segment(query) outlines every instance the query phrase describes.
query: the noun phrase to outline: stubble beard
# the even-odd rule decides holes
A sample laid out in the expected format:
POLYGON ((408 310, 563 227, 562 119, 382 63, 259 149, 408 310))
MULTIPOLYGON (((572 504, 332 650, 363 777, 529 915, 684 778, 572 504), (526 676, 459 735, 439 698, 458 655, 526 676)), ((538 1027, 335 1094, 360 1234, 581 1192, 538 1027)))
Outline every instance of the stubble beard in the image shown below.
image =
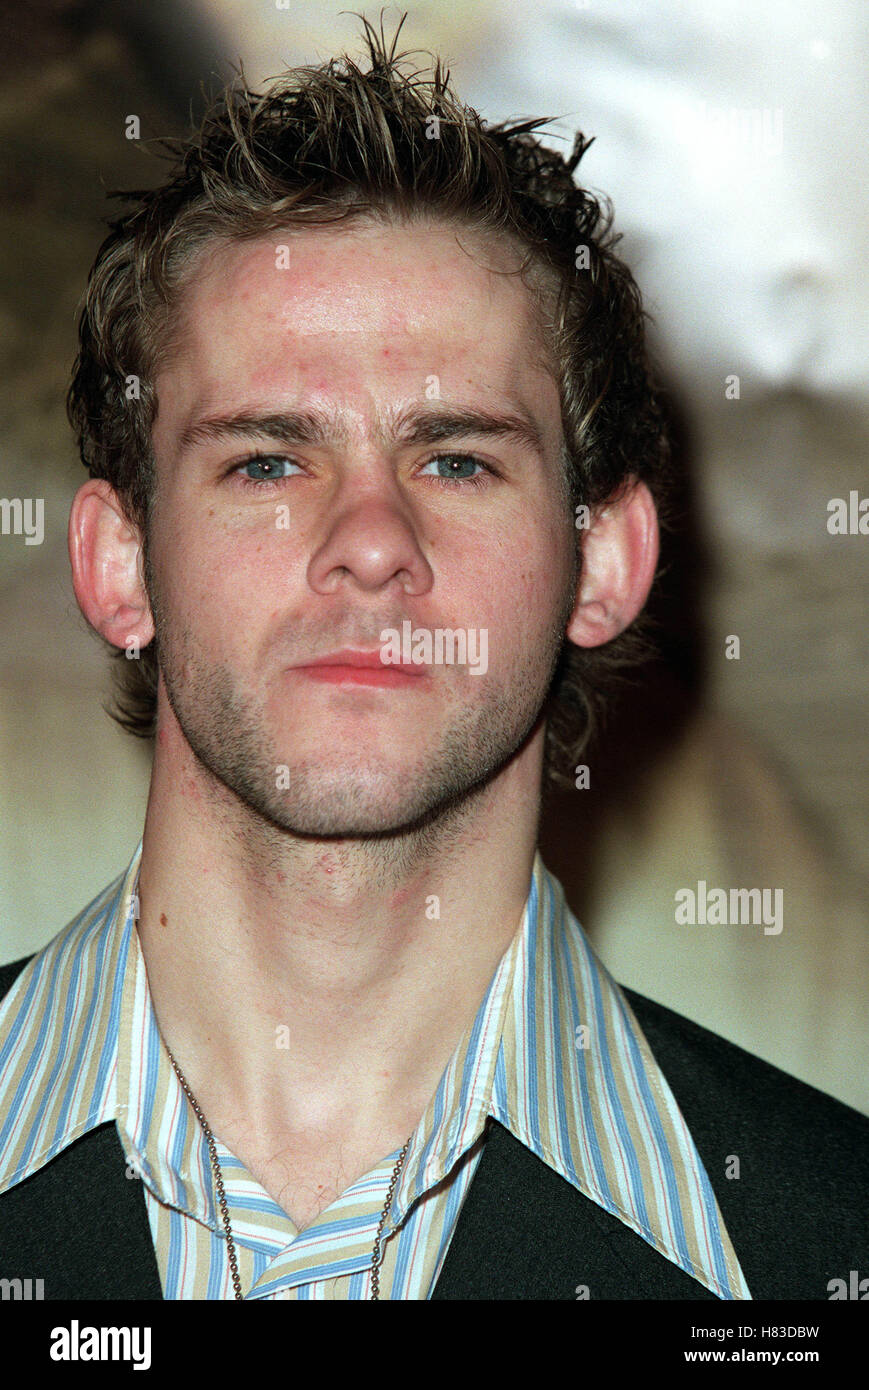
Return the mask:
MULTIPOLYGON (((338 767, 319 756, 294 759, 291 747, 279 747, 269 733, 269 718, 263 696, 243 693, 231 667, 207 657, 189 626, 169 618, 152 578, 150 598, 157 633, 160 671, 169 703, 188 746, 220 800, 233 802, 241 815, 231 817, 240 836, 285 854, 294 838, 366 843, 373 859, 393 873, 400 865, 406 869, 435 844, 458 838, 490 784, 535 729, 554 676, 573 599, 569 591, 538 650, 536 663, 517 658, 512 679, 495 682, 456 671, 451 690, 461 690, 463 682, 485 682, 472 706, 451 700, 449 716, 435 747, 429 747, 412 766, 393 764, 386 768, 362 751, 338 767)), ((436 667, 430 680, 454 677, 436 667)), ((384 720, 389 718, 389 694, 384 691, 384 720)), ((395 692, 396 708, 404 692, 395 692)), ((324 728, 323 747, 330 735, 324 728)))

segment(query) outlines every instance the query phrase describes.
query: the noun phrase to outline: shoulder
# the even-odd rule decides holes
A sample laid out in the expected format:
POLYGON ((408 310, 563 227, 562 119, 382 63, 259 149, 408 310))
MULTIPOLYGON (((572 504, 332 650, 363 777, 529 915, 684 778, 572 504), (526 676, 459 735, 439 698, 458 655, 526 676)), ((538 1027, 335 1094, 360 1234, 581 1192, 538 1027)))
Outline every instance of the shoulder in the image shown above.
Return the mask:
POLYGON ((6 999, 17 983, 29 987, 37 982, 40 990, 60 988, 69 983, 71 967, 73 975, 94 951, 95 959, 89 962, 93 966, 102 963, 105 950, 110 938, 117 937, 126 917, 129 896, 126 890, 134 878, 140 852, 138 848, 130 865, 105 887, 37 952, 0 966, 0 1002, 6 999))
POLYGON ((869 1243, 869 1120, 866 1116, 684 1017, 632 991, 622 989, 673 1094, 707 1174, 753 1298, 826 1300, 853 1269, 861 1270, 869 1243))
POLYGON ((683 1100, 698 1114, 718 1111, 734 1132, 751 1131, 761 1123, 768 1142, 790 1137, 795 1129, 805 1135, 809 1126, 816 1134, 838 1135, 861 1146, 869 1145, 869 1117, 683 1016, 627 988, 621 987, 635 1014, 657 1060, 682 1107, 683 1100))
POLYGON ((73 1085, 73 1073, 113 1034, 119 1007, 119 990, 128 961, 132 928, 126 871, 100 893, 37 952, 0 966, 0 1097, 4 1103, 13 1095, 25 1122, 40 1102, 37 1084, 61 1094, 64 1086, 73 1085), (20 1084, 26 1072, 28 1085, 20 1084))
POLYGON ((20 974, 30 961, 34 959, 34 954, 0 966, 0 1002, 5 997, 20 974))

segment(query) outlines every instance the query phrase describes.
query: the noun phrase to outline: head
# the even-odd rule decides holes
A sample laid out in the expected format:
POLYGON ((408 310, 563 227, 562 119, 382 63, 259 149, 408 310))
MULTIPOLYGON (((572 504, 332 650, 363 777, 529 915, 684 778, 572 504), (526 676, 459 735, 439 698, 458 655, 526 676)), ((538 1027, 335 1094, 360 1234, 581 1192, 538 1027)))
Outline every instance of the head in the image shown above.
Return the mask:
POLYGON ((636 624, 657 564, 656 506, 663 498, 667 452, 658 398, 649 377, 640 294, 614 249, 610 212, 577 184, 574 173, 589 143, 579 134, 568 160, 538 141, 538 121, 488 127, 450 91, 447 73, 409 74, 366 25, 371 65, 364 71, 348 59, 290 73, 258 96, 237 81, 218 98, 189 142, 169 143, 173 173, 156 191, 125 195, 133 206, 114 222, 90 275, 68 408, 91 479, 76 499, 70 530, 77 594, 88 619, 117 652, 117 721, 135 735, 154 737, 160 704, 205 764, 245 799, 281 824, 280 765, 308 799, 301 828, 314 828, 325 784, 313 775, 328 723, 334 769, 331 793, 364 747, 370 805, 383 806, 386 784, 374 772, 391 750, 421 791, 404 809, 415 816, 495 772, 537 728, 541 730, 546 785, 571 785, 614 674, 637 660, 645 644, 636 624), (382 749, 370 746, 382 695, 355 691, 352 712, 334 686, 298 689, 293 674, 304 660, 341 647, 370 647, 409 620, 413 630, 486 632, 488 670, 475 678, 467 662, 423 676, 432 683, 390 693, 392 711, 432 697, 439 712, 431 742, 412 733, 434 708, 423 703, 382 749), (221 434, 189 428, 217 415, 235 422, 221 434), (106 574, 123 579, 108 593, 106 574))

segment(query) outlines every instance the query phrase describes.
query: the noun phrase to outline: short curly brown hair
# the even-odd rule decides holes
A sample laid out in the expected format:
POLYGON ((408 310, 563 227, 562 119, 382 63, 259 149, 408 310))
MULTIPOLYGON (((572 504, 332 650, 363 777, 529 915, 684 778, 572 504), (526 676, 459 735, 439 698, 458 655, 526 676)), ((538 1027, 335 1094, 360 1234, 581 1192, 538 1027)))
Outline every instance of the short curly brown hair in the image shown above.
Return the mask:
MULTIPOLYGON (((172 161, 171 173, 157 189, 114 193, 132 206, 114 221, 91 270, 79 322, 79 348, 66 405, 89 475, 110 481, 142 537, 147 584, 149 523, 156 473, 150 437, 157 405, 152 383, 155 362, 171 351, 180 328, 177 306, 199 250, 215 240, 245 240, 282 227, 332 222, 374 213, 407 217, 426 213, 509 238, 524 249, 523 272, 554 290, 545 316, 560 381, 564 437, 565 503, 594 510, 636 479, 647 483, 661 513, 670 463, 662 400, 649 371, 642 300, 632 274, 615 253, 611 205, 578 186, 573 174, 591 142, 578 132, 569 159, 542 144, 534 133, 551 118, 488 125, 454 95, 439 58, 427 72, 402 70, 407 53, 396 55, 397 30, 390 48, 363 18, 370 65, 365 71, 346 55, 321 65, 292 69, 257 94, 247 88, 242 67, 212 102, 191 138, 156 142, 172 161), (125 381, 139 378, 139 398, 128 400, 125 381)), ((586 747, 613 676, 651 651, 643 624, 638 624, 601 649, 584 650, 565 640, 547 700, 545 786, 573 785, 574 766, 586 747)), ((114 719, 134 735, 154 737, 159 653, 156 637, 134 662, 116 648, 114 719)), ((580 567, 583 529, 576 530, 580 567)))

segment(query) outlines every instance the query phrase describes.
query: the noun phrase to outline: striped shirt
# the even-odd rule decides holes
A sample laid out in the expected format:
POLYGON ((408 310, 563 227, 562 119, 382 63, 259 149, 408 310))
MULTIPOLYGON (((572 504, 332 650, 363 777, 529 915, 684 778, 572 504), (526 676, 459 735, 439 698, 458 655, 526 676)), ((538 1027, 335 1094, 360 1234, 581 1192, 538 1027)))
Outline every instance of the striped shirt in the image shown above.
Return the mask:
MULTIPOLYGON (((597 957, 538 852, 520 924, 411 1139, 381 1243, 380 1298, 423 1300, 432 1296, 466 1195, 481 1158, 487 1117, 493 1117, 544 1163, 722 1300, 751 1298, 709 1181, 677 1104, 624 995, 597 957)), ((141 1181, 165 1299, 233 1299, 234 1292, 205 1136, 179 1084, 157 1026, 136 926, 140 843, 126 871, 29 962, 0 1006, 0 1194, 27 1178, 80 1136, 108 1121, 115 1121, 131 1181, 141 1181)), ((249 1299, 369 1299, 375 1236, 399 1151, 389 1155, 346 1190, 301 1232, 233 1154, 217 1141, 244 1296, 249 1299)))

